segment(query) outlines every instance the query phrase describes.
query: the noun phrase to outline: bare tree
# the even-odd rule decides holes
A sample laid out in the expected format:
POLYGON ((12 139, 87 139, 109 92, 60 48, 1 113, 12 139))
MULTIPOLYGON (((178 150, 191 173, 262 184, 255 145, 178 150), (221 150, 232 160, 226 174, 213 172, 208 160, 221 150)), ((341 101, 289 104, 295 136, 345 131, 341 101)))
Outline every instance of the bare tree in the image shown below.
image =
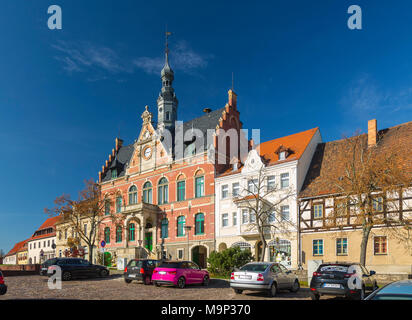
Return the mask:
POLYGON ((293 188, 289 187, 284 188, 280 188, 279 184, 268 181, 271 176, 264 167, 263 167, 248 179, 246 188, 242 188, 240 194, 234 200, 238 207, 247 210, 249 214, 249 223, 247 226, 247 231, 257 231, 262 245, 262 254, 257 260, 264 261, 267 244, 266 238, 268 234, 275 238, 277 234, 281 233, 284 235, 297 230, 297 225, 289 217, 285 217, 281 211, 281 206, 287 203, 288 199, 294 196, 293 188))
POLYGON ((85 188, 79 192, 78 200, 72 200, 69 195, 63 195, 59 197, 54 201, 55 205, 52 209, 45 209, 45 212, 50 216, 61 216, 61 222, 68 224, 81 240, 82 239, 88 248, 89 261, 93 262, 93 248, 100 235, 99 234, 100 227, 104 222, 102 221, 108 218, 115 224, 117 223, 118 217, 112 213, 112 209, 109 214, 105 214, 105 207, 109 201, 109 195, 102 197, 100 185, 91 180, 85 180, 85 188))
MULTIPOLYGON (((358 135, 343 140, 343 152, 339 152, 336 162, 336 166, 343 165, 343 174, 339 176, 334 173, 328 179, 337 192, 334 202, 334 208, 326 218, 326 224, 328 228, 341 229, 348 226, 353 226, 361 228, 362 234, 360 261, 365 266, 368 241, 372 228, 377 227, 385 227, 386 232, 390 232, 395 236, 409 238, 411 223, 410 217, 403 216, 402 212, 405 208, 405 202, 401 200, 404 190, 412 185, 412 177, 405 168, 404 154, 395 143, 389 146, 381 145, 379 138, 376 145, 369 146, 366 135, 358 135), (401 232, 402 227, 407 232, 401 232)), ((392 137, 395 141, 398 139, 392 137)))

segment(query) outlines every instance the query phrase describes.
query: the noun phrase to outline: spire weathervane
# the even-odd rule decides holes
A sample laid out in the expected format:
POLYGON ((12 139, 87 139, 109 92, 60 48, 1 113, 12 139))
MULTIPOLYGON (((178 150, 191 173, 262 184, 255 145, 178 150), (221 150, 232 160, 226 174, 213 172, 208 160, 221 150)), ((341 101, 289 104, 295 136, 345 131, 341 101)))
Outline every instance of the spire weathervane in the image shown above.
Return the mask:
POLYGON ((168 38, 171 34, 172 36, 172 33, 167 31, 167 26, 166 24, 166 29, 165 34, 166 40, 165 47, 166 59, 168 60, 169 49, 168 46, 168 38))

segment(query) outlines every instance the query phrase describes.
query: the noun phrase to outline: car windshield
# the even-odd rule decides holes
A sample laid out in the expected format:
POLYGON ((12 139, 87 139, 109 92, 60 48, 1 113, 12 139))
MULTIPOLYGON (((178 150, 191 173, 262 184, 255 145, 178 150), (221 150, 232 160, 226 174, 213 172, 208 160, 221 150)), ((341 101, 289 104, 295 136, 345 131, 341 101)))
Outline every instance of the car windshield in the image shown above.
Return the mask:
POLYGON ((412 295, 406 295, 388 294, 379 294, 374 297, 373 296, 373 300, 412 300, 412 295))
POLYGON ((162 263, 157 267, 162 268, 179 268, 180 266, 180 264, 175 262, 164 262, 162 263))
POLYGON ((49 266, 55 264, 56 264, 57 260, 58 259, 50 259, 44 262, 45 267, 46 266, 49 266))
POLYGON ((133 260, 129 262, 128 266, 131 267, 137 267, 141 268, 143 265, 143 261, 139 260, 133 260))
POLYGON ((347 273, 348 271, 348 266, 346 265, 325 265, 320 267, 318 272, 338 272, 347 273))
POLYGON ((269 265, 270 264, 247 264, 240 268, 241 271, 251 271, 262 272, 266 270, 269 265))

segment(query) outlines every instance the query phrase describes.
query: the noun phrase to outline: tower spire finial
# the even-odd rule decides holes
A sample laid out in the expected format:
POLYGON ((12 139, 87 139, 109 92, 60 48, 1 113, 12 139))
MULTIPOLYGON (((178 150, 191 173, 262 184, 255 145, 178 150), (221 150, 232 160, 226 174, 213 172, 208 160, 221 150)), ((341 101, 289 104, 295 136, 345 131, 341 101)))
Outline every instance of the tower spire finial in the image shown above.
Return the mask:
POLYGON ((168 56, 169 52, 168 43, 168 38, 172 33, 167 31, 168 29, 167 30, 167 25, 166 23, 165 39, 166 37, 165 46, 165 54, 166 62, 168 62, 168 56))

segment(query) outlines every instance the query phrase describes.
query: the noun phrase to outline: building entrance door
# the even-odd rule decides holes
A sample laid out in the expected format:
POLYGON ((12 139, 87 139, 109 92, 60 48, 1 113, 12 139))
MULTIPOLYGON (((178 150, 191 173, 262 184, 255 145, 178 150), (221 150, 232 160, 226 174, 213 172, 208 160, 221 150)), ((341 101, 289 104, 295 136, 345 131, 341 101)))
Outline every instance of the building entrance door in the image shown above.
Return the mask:
POLYGON ((146 232, 145 235, 145 248, 150 251, 152 251, 153 247, 153 245, 152 232, 146 232))

